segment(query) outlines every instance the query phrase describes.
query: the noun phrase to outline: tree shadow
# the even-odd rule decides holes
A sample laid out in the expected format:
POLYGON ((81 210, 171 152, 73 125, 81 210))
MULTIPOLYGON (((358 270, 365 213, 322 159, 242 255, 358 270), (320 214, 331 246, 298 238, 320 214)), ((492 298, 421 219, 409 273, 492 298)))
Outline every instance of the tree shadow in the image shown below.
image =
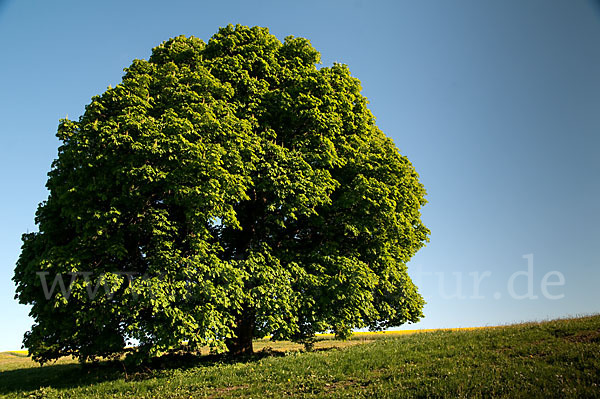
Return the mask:
POLYGON ((44 387, 48 387, 56 389, 67 389, 88 386, 103 382, 121 379, 128 381, 144 380, 160 376, 161 371, 178 369, 183 370, 199 367, 208 367, 220 364, 249 363, 258 361, 266 357, 285 356, 283 352, 271 351, 267 350, 244 356, 232 357, 226 354, 214 355, 199 355, 187 353, 181 353, 167 354, 157 358, 153 358, 139 365, 132 366, 121 360, 109 360, 92 363, 53 364, 35 367, 24 368, 0 372, 0 396, 15 393, 34 391, 44 387))
POLYGON ((83 366, 79 364, 57 364, 11 370, 0 372, 0 395, 18 392, 25 392, 39 389, 43 387, 62 388, 72 388, 89 385, 99 382, 113 380, 119 378, 123 374, 117 370, 104 367, 96 367, 92 368, 83 366))

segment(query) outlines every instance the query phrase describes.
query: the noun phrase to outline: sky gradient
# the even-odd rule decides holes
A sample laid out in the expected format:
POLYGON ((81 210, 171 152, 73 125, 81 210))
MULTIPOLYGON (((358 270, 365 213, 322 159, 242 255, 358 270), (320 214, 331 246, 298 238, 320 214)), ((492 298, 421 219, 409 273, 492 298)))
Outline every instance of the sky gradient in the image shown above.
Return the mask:
POLYGON ((0 351, 20 349, 23 334, 31 325, 27 306, 19 305, 14 298, 13 272, 20 250, 22 232, 35 231, 34 216, 38 204, 48 196, 44 184, 59 143, 55 136, 58 120, 66 116, 77 120, 92 97, 119 83, 124 69, 136 58, 148 59, 152 48, 174 35, 192 35, 207 41, 220 27, 231 23, 266 27, 281 40, 288 35, 306 37, 321 54, 323 66, 344 62, 361 83, 379 128, 394 140, 401 152, 413 162, 428 193, 422 219, 432 232, 430 243, 409 262, 409 271, 427 302, 424 320, 406 329, 494 325, 600 312, 600 77, 600 5, 590 1, 442 1, 420 2, 391 1, 223 2, 146 1, 114 2, 0 0, 0 174, 2 185, 0 200, 0 351))

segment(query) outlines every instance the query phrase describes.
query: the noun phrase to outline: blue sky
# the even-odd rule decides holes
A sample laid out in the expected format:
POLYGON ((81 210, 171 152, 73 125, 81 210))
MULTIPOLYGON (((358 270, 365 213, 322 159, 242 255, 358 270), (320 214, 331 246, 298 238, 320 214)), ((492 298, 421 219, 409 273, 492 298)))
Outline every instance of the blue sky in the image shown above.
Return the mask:
POLYGON ((232 23, 265 26, 281 40, 288 35, 307 37, 322 55, 323 66, 339 61, 348 65, 353 75, 360 79, 378 125, 414 164, 428 192, 429 203, 423 210, 423 219, 432 232, 430 243, 409 263, 409 269, 427 302, 424 321, 405 328, 429 328, 492 325, 600 312, 600 77, 600 5, 585 1, 396 1, 214 2, 102 1, 0 1, 0 177, 3 185, 0 200, 0 350, 19 349, 23 333, 31 326, 27 308, 14 301, 13 269, 20 250, 20 234, 37 229, 33 221, 37 204, 46 198, 45 180, 59 143, 54 135, 60 117, 78 118, 91 97, 120 82, 122 71, 135 58, 148 58, 152 47, 175 35, 193 35, 207 41, 220 27, 232 23))

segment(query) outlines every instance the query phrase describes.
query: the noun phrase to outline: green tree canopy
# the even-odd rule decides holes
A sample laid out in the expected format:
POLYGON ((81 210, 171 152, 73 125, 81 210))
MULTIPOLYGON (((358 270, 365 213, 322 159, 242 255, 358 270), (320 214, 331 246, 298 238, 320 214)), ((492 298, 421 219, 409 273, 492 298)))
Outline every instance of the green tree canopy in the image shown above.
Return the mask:
POLYGON ((37 360, 44 361, 70 354, 85 360, 122 352, 129 338, 139 341, 139 352, 151 356, 184 344, 191 349, 205 345, 237 354, 252 351, 252 338, 270 335, 275 339, 310 340, 316 332, 331 330, 344 338, 355 328, 381 329, 420 320, 424 302, 407 273, 406 263, 425 244, 429 232, 419 219, 425 192, 411 163, 376 126, 360 86, 345 65, 317 68, 320 55, 305 38, 287 37, 283 43, 262 27, 229 26, 216 33, 207 44, 198 38, 179 36, 155 47, 149 60, 136 60, 125 71, 122 83, 93 98, 78 121, 61 119, 57 135, 62 143, 48 177, 49 198, 40 205, 35 216, 40 232, 25 234, 14 278, 20 303, 32 305, 33 326, 23 342, 37 360), (67 290, 59 289, 62 277, 67 290))

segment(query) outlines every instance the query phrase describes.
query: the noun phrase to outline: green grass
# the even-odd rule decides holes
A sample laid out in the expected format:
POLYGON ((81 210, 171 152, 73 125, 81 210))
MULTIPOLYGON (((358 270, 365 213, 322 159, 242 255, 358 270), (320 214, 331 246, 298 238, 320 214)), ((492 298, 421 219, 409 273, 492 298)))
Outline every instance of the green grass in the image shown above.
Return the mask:
POLYGON ((184 357, 158 360, 153 366, 127 371, 120 362, 102 363, 93 367, 83 367, 66 358, 57 364, 38 367, 20 353, 0 353, 0 396, 28 398, 111 398, 284 397, 460 397, 471 398, 486 397, 600 397, 600 316, 580 318, 465 331, 442 331, 408 335, 357 335, 355 341, 341 342, 329 339, 319 343, 318 350, 306 354, 289 343, 256 342, 256 349, 272 346, 252 357, 241 360, 205 356, 200 358, 184 357))

